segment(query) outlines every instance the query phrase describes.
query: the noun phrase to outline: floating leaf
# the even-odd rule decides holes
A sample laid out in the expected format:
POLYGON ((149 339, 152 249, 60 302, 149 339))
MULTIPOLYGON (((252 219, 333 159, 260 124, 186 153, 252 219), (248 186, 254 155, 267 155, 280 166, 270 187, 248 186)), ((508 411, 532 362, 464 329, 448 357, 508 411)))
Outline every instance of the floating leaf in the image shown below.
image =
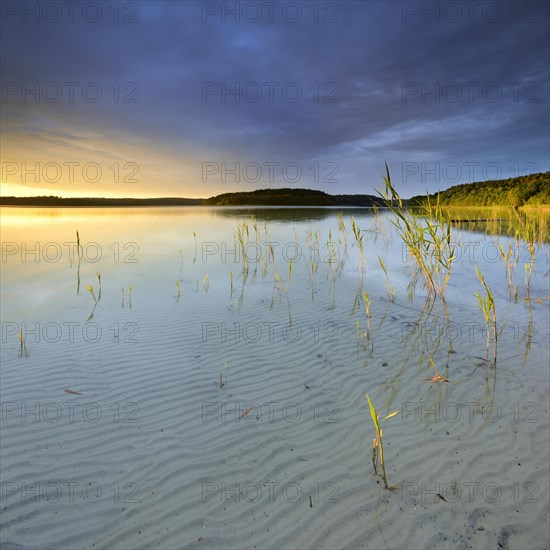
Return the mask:
POLYGON ((240 420, 248 415, 255 407, 256 406, 251 406, 243 412, 239 418, 239 420, 240 420))

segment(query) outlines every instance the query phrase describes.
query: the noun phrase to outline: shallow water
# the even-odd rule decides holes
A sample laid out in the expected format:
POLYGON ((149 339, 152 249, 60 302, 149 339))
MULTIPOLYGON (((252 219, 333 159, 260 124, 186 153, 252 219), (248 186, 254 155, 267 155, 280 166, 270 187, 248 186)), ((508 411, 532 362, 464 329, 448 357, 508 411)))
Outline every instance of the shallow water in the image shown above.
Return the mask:
POLYGON ((528 297, 524 283, 524 261, 530 257, 522 244, 516 269, 518 300, 511 299, 504 265, 496 243, 517 245, 507 228, 463 224, 452 236, 461 249, 443 301, 426 306, 426 292, 420 280, 412 292, 410 263, 386 215, 363 209, 343 209, 348 238, 338 229, 337 210, 313 208, 191 208, 57 209, 2 208, 2 345, 1 386, 2 544, 47 548, 546 548, 549 544, 549 308, 548 245, 540 242, 528 297), (493 366, 493 341, 487 346, 485 324, 473 292, 482 290, 473 266, 479 266, 495 296, 499 332, 497 367, 493 366), (372 469, 373 430, 366 393, 383 415, 400 410, 383 424, 383 442, 390 492, 372 469), (365 271, 348 221, 353 214, 365 241, 365 271), (248 265, 248 273, 234 238, 241 222, 248 265), (392 302, 378 256, 383 259, 396 295, 392 302), (372 304, 369 337, 363 292, 367 291, 372 304), (81 240, 80 255, 75 251, 76 229, 81 240), (430 381, 437 374, 446 382, 430 381))

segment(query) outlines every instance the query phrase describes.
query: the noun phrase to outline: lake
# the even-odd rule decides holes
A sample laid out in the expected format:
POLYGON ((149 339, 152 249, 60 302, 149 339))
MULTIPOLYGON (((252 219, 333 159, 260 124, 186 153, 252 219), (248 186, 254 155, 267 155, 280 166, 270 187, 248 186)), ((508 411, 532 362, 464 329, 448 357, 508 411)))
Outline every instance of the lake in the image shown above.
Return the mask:
MULTIPOLYGON (((432 298, 387 210, 315 208, 2 208, 2 321, 1 386, 2 542, 6 548, 411 548, 546 548, 549 543, 549 277, 548 214, 536 214, 532 251, 516 232, 518 222, 510 212, 474 216, 489 221, 452 223, 451 234, 456 255, 443 297, 432 298), (476 266, 493 295, 498 345, 494 348, 494 324, 487 323, 474 292, 486 297, 476 266), (378 413, 382 432, 377 437, 366 394, 378 413), (384 488, 381 444, 389 489, 384 488)), ((474 214, 463 212, 450 217, 467 221, 474 214)))

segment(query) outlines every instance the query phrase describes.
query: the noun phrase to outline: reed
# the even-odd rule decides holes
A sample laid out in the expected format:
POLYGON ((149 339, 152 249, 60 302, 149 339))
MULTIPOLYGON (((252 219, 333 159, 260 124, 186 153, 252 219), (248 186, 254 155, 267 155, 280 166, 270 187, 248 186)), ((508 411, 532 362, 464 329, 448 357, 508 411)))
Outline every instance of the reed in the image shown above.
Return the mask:
POLYGON ((80 244, 80 239, 78 230, 76 230, 77 248, 77 255, 78 259, 77 270, 77 295, 79 295, 80 289, 80 269, 82 257, 82 248, 80 244))
POLYGON ((287 280, 287 284, 285 290, 287 294, 288 292, 291 279, 292 270, 293 262, 290 258, 289 265, 287 280))
POLYGON ((99 295, 97 298, 96 295, 95 296, 93 285, 88 285, 87 284, 86 289, 91 295, 94 301, 94 305, 92 310, 86 321, 86 323, 90 321, 92 319, 99 300, 99 295))
POLYGON ((248 258, 246 252, 246 243, 248 241, 249 231, 248 226, 246 222, 238 223, 237 232, 237 239, 240 247, 241 255, 243 262, 243 271, 248 271, 248 258), (245 233, 246 235, 246 242, 245 240, 245 233))
POLYGON ((536 221, 530 219, 526 216, 522 217, 516 212, 518 223, 518 227, 516 230, 516 242, 518 242, 518 253, 519 251, 519 241, 523 240, 527 247, 531 261, 524 262, 524 284, 527 296, 530 297, 530 286, 536 258, 535 258, 538 247, 537 230, 537 225, 536 221))
POLYGON ((76 230, 77 248, 77 253, 79 261, 81 260, 82 254, 82 249, 78 230, 76 230))
POLYGON ((101 293, 102 289, 101 282, 101 274, 100 272, 96 272, 96 274, 98 281, 98 302, 101 298, 101 293))
POLYGON ((342 213, 343 212, 338 212, 337 215, 337 220, 339 232, 342 233, 343 237, 344 247, 344 256, 347 252, 348 234, 348 233, 342 213))
POLYGON ((376 190, 386 205, 394 215, 390 222, 396 230, 399 237, 406 247, 409 254, 424 277, 427 290, 429 294, 439 295, 444 300, 444 292, 450 277, 455 258, 455 248, 451 241, 451 228, 450 223, 445 221, 439 202, 439 196, 436 204, 432 205, 428 197, 423 217, 415 216, 404 207, 402 199, 392 184, 389 169, 386 162, 386 173, 384 177, 385 188, 376 190))
POLYGON ((176 302, 178 302, 180 298, 181 294, 181 285, 179 280, 176 280, 175 282, 177 289, 177 297, 176 302))
POLYGON ((501 243, 498 243, 498 246, 501 257, 505 261, 507 279, 510 296, 510 299, 516 302, 518 297, 517 284, 514 284, 515 272, 514 250, 511 244, 508 242, 508 246, 506 252, 504 248, 501 243))
POLYGON ((88 285, 87 284, 86 289, 91 295, 95 303, 97 304, 98 300, 98 299, 95 294, 94 291, 93 285, 88 285))
POLYGON ((477 300, 484 317, 487 333, 487 340, 486 344, 487 348, 487 355, 489 348, 489 334, 490 328, 492 326, 494 346, 494 364, 496 367, 497 355, 497 341, 498 337, 497 330, 497 319, 496 308, 493 295, 485 281, 484 276, 477 266, 475 267, 477 276, 485 291, 485 295, 481 295, 477 290, 474 294, 477 300))
POLYGON ((30 352, 26 344, 26 340, 25 336, 23 332, 23 328, 21 327, 19 332, 18 335, 19 346, 18 355, 20 357, 27 357, 29 356, 30 352))
POLYGON ((350 224, 351 222, 352 231, 354 235, 359 254, 361 262, 361 270, 363 273, 366 269, 366 259, 364 249, 363 235, 360 229, 357 225, 352 215, 350 224))
POLYGON ((381 422, 382 422, 394 416, 399 412, 398 410, 391 413, 386 416, 380 421, 380 413, 378 413, 368 394, 366 396, 368 401, 370 412, 375 430, 375 436, 373 440, 373 444, 372 459, 375 475, 379 475, 377 469, 378 461, 382 469, 381 477, 382 477, 386 489, 391 489, 388 485, 385 463, 383 448, 383 443, 381 422))

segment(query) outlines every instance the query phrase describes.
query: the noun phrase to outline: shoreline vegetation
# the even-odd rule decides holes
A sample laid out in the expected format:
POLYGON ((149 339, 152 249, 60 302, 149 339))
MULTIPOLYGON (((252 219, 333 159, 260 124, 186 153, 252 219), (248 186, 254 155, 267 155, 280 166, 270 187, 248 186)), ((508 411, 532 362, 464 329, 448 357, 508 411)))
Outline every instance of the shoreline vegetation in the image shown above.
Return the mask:
MULTIPOLYGON (((338 207, 385 207, 384 201, 379 197, 367 194, 348 194, 332 195, 319 190, 282 188, 226 193, 204 199, 200 198, 167 197, 153 198, 99 198, 87 197, 65 198, 53 196, 20 197, 0 196, 0 206, 57 207, 139 207, 162 206, 289 206, 338 207)), ((479 207, 496 206, 520 208, 541 207, 550 207, 550 172, 546 172, 499 180, 493 180, 457 185, 431 195, 419 195, 403 201, 404 206, 424 206, 430 202, 438 201, 441 207, 479 207)))
MULTIPOLYGON (((550 172, 544 172, 506 179, 494 180, 457 185, 429 196, 431 202, 439 201, 439 205, 443 207, 462 207, 467 206, 482 207, 505 206, 517 208, 522 207, 531 207, 550 206, 550 172)), ((428 203, 428 195, 411 197, 407 202, 409 206, 424 206, 428 203)))

